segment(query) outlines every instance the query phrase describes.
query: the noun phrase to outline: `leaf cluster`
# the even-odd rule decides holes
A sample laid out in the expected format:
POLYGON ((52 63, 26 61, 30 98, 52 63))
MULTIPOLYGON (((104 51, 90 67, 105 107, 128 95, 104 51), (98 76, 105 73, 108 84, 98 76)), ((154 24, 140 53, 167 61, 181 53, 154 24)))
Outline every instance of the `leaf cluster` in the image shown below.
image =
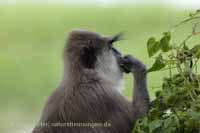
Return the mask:
POLYGON ((180 43, 172 42, 171 38, 175 29, 179 26, 197 19, 200 21, 200 11, 198 10, 194 13, 190 14, 188 18, 182 21, 171 30, 163 33, 162 37, 159 40, 152 36, 147 42, 147 49, 149 57, 156 59, 152 66, 148 69, 148 73, 152 72, 165 70, 169 71, 169 76, 164 77, 162 85, 160 90, 155 93, 156 97, 151 103, 151 108, 147 115, 143 118, 138 120, 135 124, 133 131, 133 133, 200 133, 200 76, 197 71, 198 66, 198 62, 200 58, 200 45, 195 45, 191 48, 189 48, 190 44, 187 41, 193 37, 200 34, 196 29, 198 24, 196 22, 192 28, 192 33, 188 36, 180 43))

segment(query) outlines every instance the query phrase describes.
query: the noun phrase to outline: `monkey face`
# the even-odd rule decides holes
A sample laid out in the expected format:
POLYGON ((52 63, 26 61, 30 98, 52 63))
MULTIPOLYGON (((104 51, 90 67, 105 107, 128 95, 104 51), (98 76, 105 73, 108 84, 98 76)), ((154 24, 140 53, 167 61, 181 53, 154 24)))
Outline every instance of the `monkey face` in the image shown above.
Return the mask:
POLYGON ((76 70, 70 70, 74 72, 77 71, 86 71, 86 73, 90 72, 94 72, 97 73, 97 76, 112 83, 113 85, 117 85, 118 86, 114 88, 117 88, 122 85, 122 78, 124 70, 121 64, 123 59, 120 52, 119 52, 113 47, 113 43, 119 40, 120 40, 122 34, 118 34, 114 36, 109 37, 105 36, 102 36, 96 33, 88 31, 82 30, 73 30, 69 35, 67 42, 66 52, 65 56, 68 56, 65 60, 66 64, 73 66, 69 68, 74 69, 78 69, 76 70))

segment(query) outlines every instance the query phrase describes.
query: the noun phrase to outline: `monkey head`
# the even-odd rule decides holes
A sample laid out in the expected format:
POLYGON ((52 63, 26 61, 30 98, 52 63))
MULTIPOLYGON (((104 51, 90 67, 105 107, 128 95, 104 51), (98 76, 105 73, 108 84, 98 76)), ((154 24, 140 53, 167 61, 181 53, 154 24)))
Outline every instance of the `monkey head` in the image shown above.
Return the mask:
POLYGON ((65 64, 71 65, 70 69, 71 68, 73 68, 73 72, 77 71, 86 72, 86 73, 90 72, 94 72, 103 79, 106 79, 111 81, 115 83, 112 84, 120 83, 124 70, 126 73, 126 70, 121 63, 123 59, 120 52, 119 52, 113 47, 113 43, 120 40, 122 35, 123 34, 119 34, 112 36, 102 36, 96 33, 88 31, 82 30, 72 30, 69 34, 68 36, 67 43, 65 51, 66 51, 64 56, 68 56, 64 58, 65 62, 65 64))

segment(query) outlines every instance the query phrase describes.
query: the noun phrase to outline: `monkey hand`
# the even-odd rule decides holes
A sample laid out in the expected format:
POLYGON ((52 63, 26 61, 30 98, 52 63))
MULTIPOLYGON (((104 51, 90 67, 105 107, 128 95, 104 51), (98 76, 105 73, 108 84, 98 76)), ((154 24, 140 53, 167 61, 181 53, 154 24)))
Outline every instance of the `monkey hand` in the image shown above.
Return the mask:
POLYGON ((134 72, 132 73, 138 72, 142 74, 142 73, 145 74, 146 72, 146 66, 140 61, 134 57, 130 55, 127 55, 122 58, 122 62, 121 67, 123 68, 124 72, 128 73, 130 72, 134 72))

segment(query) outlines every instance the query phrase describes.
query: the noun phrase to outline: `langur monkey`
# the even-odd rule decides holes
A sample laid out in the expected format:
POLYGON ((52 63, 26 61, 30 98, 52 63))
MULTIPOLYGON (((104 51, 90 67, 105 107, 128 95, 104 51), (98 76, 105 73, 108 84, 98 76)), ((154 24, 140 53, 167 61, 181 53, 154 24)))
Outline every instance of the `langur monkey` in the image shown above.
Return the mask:
POLYGON ((143 117, 148 112, 150 105, 149 95, 147 90, 146 71, 146 67, 142 62, 130 55, 124 56, 124 57, 113 47, 113 43, 119 40, 122 34, 120 34, 113 36, 103 36, 96 33, 84 30, 73 30, 69 33, 63 55, 64 63, 64 74, 61 83, 49 98, 45 105, 38 125, 33 129, 33 133, 130 133, 136 120, 143 117), (131 102, 121 95, 117 89, 122 81, 123 75, 124 72, 128 73, 130 72, 133 76, 134 87, 133 88, 133 98, 131 102))

